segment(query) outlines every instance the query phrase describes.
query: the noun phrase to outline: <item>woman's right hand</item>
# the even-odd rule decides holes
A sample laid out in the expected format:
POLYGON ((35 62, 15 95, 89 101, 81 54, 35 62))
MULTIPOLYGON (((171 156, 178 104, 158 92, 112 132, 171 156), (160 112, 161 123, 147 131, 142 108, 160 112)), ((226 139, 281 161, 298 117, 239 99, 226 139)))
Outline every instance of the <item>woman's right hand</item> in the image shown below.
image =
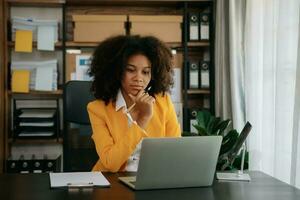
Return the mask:
POLYGON ((134 96, 130 94, 128 94, 131 99, 135 104, 135 105, 131 111, 129 112, 131 113, 133 118, 141 128, 145 129, 148 123, 152 117, 153 113, 153 105, 155 101, 154 97, 151 96, 143 90, 140 90, 136 96, 134 96))

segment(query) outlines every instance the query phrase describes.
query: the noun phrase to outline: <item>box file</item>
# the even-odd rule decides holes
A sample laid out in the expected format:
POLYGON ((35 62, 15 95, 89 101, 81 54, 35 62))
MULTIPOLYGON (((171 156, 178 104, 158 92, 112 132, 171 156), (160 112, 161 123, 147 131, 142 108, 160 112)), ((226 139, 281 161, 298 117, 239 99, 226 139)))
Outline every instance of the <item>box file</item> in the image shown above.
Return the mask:
POLYGON ((170 15, 130 15, 129 17, 129 21, 131 24, 130 34, 133 35, 139 34, 140 35, 152 35, 157 37, 163 41, 166 42, 181 42, 182 40, 182 31, 181 26, 182 20, 182 16, 170 15))
POLYGON ((125 27, 125 23, 127 19, 127 15, 74 15, 72 16, 74 23, 74 41, 77 42, 100 42, 113 35, 125 35, 126 32, 125 27))

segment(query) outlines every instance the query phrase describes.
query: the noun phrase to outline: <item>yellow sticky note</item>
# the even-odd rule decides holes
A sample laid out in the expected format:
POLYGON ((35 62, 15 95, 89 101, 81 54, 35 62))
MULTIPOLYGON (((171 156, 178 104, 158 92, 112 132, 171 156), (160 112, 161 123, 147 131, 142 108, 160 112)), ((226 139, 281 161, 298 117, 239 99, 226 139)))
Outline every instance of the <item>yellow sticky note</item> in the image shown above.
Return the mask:
POLYGON ((29 70, 13 70, 12 77, 12 92, 19 92, 28 93, 29 91, 30 72, 29 70))
POLYGON ((33 35, 32 31, 26 30, 16 30, 15 48, 15 51, 18 52, 32 52, 32 41, 33 35))

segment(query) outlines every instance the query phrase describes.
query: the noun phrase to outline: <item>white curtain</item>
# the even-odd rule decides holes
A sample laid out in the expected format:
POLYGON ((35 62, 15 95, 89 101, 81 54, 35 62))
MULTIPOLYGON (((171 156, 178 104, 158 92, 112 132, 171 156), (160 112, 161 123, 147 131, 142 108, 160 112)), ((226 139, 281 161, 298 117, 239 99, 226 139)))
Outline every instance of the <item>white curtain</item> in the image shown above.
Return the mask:
POLYGON ((296 92, 297 63, 298 51, 299 19, 299 0, 248 0, 246 6, 245 41, 245 91, 246 119, 253 123, 253 129, 249 141, 250 163, 250 169, 256 169, 261 170, 286 182, 300 187, 300 184, 295 181, 299 173, 300 168, 296 168, 295 164, 299 162, 297 152, 300 147, 297 141, 298 135, 299 115, 299 100, 297 99, 296 92))
POLYGON ((230 0, 226 1, 218 0, 217 4, 216 41, 216 83, 218 77, 222 78, 216 86, 216 100, 218 96, 226 97, 227 105, 221 101, 216 101, 216 113, 221 110, 226 111, 223 107, 230 104, 234 128, 240 130, 246 121, 250 121, 253 127, 248 140, 248 148, 250 155, 250 170, 259 170, 300 188, 300 66, 299 15, 300 0, 230 0), (226 64, 220 60, 221 49, 217 49, 218 45, 222 46, 219 40, 220 36, 220 20, 217 16, 223 13, 217 8, 225 2, 228 3, 229 18, 228 45, 223 49, 228 51, 229 66, 227 66, 229 76, 221 76, 220 73, 226 64), (222 94, 222 82, 229 85, 230 91, 225 91, 228 95, 222 94))
POLYGON ((232 119, 233 125, 237 130, 241 130, 243 128, 245 120, 244 75, 244 49, 243 45, 244 37, 245 7, 246 0, 218 0, 216 7, 216 31, 215 54, 215 96, 216 101, 215 105, 216 115, 220 116, 224 119, 232 119))

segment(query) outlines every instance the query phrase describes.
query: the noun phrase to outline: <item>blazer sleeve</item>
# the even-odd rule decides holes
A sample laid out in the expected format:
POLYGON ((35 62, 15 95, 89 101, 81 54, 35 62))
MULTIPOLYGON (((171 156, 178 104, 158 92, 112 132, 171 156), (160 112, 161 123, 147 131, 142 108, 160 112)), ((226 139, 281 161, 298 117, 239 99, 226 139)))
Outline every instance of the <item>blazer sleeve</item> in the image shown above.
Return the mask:
POLYGON ((95 108, 96 106, 89 104, 88 107, 88 112, 93 132, 92 138, 93 138, 95 144, 96 150, 100 158, 101 162, 105 168, 112 172, 116 172, 120 170, 121 166, 125 163, 135 149, 137 145, 143 137, 146 137, 146 133, 137 124, 133 123, 132 124, 127 131, 122 133, 122 138, 117 141, 114 140, 110 132, 106 123, 106 116, 102 114, 98 111, 97 113, 96 110, 100 110, 99 107, 95 108))
POLYGON ((169 95, 170 94, 166 94, 166 102, 168 110, 167 114, 166 115, 166 135, 168 137, 181 137, 181 131, 180 126, 177 119, 176 113, 174 107, 174 106, 169 95))

